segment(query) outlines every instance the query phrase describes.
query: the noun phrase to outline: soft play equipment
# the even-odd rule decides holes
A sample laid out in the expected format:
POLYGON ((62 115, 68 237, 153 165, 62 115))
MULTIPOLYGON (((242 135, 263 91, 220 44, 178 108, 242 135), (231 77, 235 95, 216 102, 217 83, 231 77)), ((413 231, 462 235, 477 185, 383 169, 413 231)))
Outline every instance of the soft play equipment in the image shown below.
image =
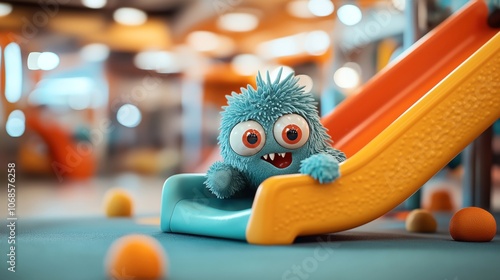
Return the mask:
POLYGON ((35 110, 28 110, 26 114, 26 124, 28 128, 38 134, 47 145, 51 161, 51 167, 60 182, 65 179, 88 179, 94 175, 96 168, 96 158, 94 149, 89 142, 77 141, 69 131, 54 121, 50 121, 42 120, 39 112, 35 110))
POLYGON ((385 214, 409 197, 465 147, 500 117, 500 32, 487 25, 488 9, 484 1, 472 1, 419 41, 400 58, 377 75, 355 96, 345 102, 323 119, 323 123, 329 130, 337 148, 341 149, 350 157, 340 165, 341 177, 333 183, 321 185, 306 175, 283 175, 269 178, 260 185, 253 201, 246 199, 217 199, 203 186, 204 174, 180 174, 168 178, 163 186, 161 217, 161 229, 166 232, 186 233, 244 240, 254 244, 291 244, 297 236, 329 233, 347 230, 367 223, 385 214))
POLYGON ((331 131, 334 147, 343 151, 348 157, 353 155, 380 133, 403 113, 447 76, 482 46, 498 33, 498 29, 490 28, 487 24, 488 10, 484 1, 472 1, 416 43, 389 66, 385 68, 370 80, 356 93, 350 98, 341 103, 333 112, 323 118, 323 124, 331 131))

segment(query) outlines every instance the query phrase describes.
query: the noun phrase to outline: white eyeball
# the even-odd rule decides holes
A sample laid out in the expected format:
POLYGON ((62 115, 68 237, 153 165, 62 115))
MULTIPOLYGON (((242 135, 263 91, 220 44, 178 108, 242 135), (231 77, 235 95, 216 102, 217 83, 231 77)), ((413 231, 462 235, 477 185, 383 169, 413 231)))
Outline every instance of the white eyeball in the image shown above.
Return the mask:
POLYGON ((261 150, 265 143, 265 132, 262 126, 258 122, 254 121, 246 121, 238 124, 233 128, 230 134, 230 145, 234 152, 242 156, 250 156, 255 154, 261 150))
POLYGON ((297 114, 290 114, 280 117, 275 123, 273 131, 276 141, 282 146, 289 149, 296 149, 302 147, 308 140, 310 131, 309 126, 306 120, 301 116, 297 114))

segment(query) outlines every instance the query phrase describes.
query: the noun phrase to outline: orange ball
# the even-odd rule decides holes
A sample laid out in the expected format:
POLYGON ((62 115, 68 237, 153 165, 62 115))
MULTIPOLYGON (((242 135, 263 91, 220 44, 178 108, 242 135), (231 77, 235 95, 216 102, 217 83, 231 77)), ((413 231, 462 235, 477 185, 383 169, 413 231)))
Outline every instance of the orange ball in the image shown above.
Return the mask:
POLYGON ((104 199, 104 205, 106 216, 111 217, 131 217, 133 208, 133 204, 131 196, 125 191, 121 189, 111 189, 106 192, 104 199))
POLYGON ((450 192, 446 190, 436 190, 431 194, 430 199, 430 204, 428 208, 428 210, 433 211, 453 211, 454 208, 450 192))
POLYGON ((121 237, 112 244, 107 253, 105 266, 108 276, 112 279, 160 279, 165 275, 167 268, 167 260, 166 255, 160 243, 154 238, 144 235, 134 234, 121 237))
POLYGON ((477 207, 468 207, 460 210, 454 214, 450 221, 449 230, 453 239, 457 241, 480 242, 487 242, 492 240, 496 234, 496 221, 492 214, 485 210, 477 207))

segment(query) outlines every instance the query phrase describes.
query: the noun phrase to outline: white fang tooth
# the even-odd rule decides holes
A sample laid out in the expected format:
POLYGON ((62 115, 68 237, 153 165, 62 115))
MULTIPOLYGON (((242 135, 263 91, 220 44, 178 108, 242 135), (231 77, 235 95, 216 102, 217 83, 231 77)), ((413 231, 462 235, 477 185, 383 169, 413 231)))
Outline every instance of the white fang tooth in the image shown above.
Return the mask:
POLYGON ((275 153, 270 153, 269 156, 272 162, 273 160, 274 162, 275 154, 275 153))
POLYGON ((282 153, 279 155, 283 158, 284 158, 286 153, 282 153))
POLYGON ((268 156, 266 153, 264 156, 263 154, 263 157, 266 161, 268 157, 268 156))

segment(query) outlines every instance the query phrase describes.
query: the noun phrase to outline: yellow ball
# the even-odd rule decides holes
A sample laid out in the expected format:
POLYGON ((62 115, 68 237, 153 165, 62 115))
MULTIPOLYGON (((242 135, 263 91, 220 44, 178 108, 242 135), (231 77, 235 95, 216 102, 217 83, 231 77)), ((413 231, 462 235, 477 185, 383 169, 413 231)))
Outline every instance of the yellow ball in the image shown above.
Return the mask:
POLYGON ((436 232, 437 228, 437 223, 432 213, 426 210, 422 209, 415 209, 409 213, 406 219, 406 230, 410 232, 423 233, 432 233, 436 232))
POLYGON ((111 189, 106 192, 104 199, 104 205, 106 216, 111 217, 132 217, 133 205, 132 198, 128 193, 121 189, 111 189))
POLYGON ((160 243, 152 237, 146 235, 136 234, 132 234, 120 238, 114 242, 109 249, 105 261, 106 272, 111 279, 123 280, 128 279, 159 279, 166 275, 168 267, 166 254, 160 243))

